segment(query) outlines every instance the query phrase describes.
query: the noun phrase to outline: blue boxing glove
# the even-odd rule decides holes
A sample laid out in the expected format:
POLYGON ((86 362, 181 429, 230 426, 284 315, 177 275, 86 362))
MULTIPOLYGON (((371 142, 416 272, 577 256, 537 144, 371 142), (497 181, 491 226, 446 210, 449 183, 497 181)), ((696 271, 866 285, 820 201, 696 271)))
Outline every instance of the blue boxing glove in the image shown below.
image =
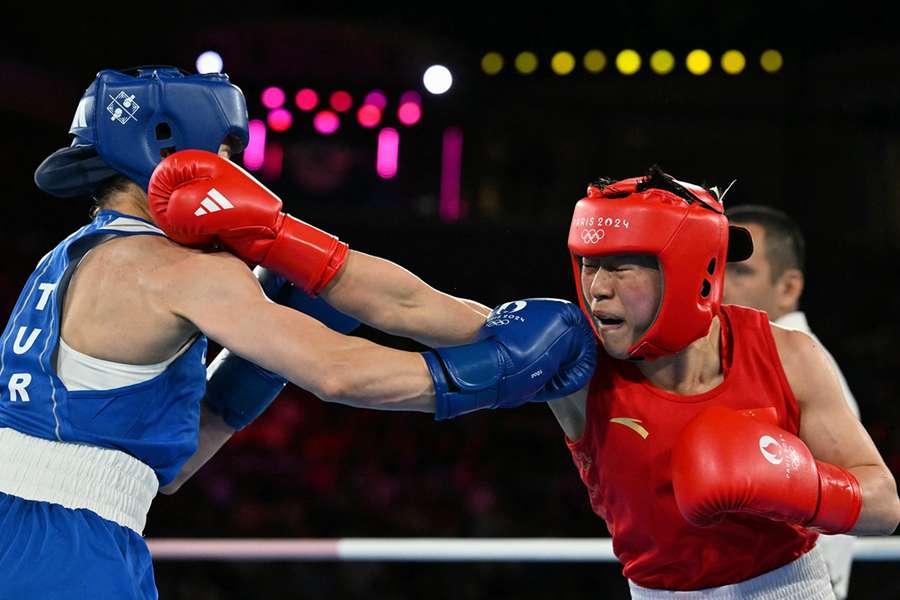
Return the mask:
POLYGON ((472 344, 436 349, 423 355, 435 385, 436 397, 435 420, 443 420, 485 408, 511 408, 533 401, 547 401, 573 393, 588 383, 596 365, 596 340, 587 319, 577 306, 566 301, 553 299, 528 299, 503 304, 493 310, 472 344))
MULTIPOLYGON (((286 379, 228 351, 224 348, 207 369, 207 384, 205 402, 212 412, 223 417, 224 422, 236 430, 240 430, 257 418, 274 400, 288 383, 286 379)), ((284 278, 262 267, 258 267, 254 272, 267 296, 274 301, 303 312, 342 334, 348 334, 359 326, 360 322, 335 309, 320 298, 312 298, 284 278)))

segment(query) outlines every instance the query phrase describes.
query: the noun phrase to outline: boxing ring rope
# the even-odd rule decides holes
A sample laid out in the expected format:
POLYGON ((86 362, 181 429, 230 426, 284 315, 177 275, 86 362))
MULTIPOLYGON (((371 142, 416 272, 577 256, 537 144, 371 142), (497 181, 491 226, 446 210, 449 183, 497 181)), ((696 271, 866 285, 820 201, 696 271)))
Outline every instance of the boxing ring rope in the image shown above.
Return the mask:
MULTIPOLYGON (((200 539, 161 538, 147 540, 154 560, 217 561, 360 561, 439 562, 616 562, 610 538, 488 538, 470 539, 448 538, 348 538, 326 539, 200 539)), ((900 537, 870 537, 856 539, 854 547, 854 562, 900 561, 900 537)))

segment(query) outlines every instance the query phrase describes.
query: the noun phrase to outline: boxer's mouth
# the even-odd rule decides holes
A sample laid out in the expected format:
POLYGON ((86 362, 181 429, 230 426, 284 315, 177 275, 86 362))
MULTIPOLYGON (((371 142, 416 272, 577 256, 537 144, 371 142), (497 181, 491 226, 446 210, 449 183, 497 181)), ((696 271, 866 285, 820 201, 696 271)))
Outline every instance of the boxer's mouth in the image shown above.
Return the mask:
POLYGON ((597 320, 601 328, 606 329, 610 329, 618 327, 624 323, 624 319, 609 314, 601 313, 594 313, 594 316, 597 320))

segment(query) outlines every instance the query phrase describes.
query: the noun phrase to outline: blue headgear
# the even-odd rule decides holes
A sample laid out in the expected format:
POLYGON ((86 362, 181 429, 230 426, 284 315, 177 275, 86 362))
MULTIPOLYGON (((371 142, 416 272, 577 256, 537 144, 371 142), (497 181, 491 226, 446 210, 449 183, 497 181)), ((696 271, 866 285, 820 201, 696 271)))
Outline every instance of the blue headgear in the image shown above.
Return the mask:
POLYGON ((120 173, 146 189, 152 172, 164 156, 177 150, 198 149, 217 152, 220 145, 228 137, 238 153, 248 142, 248 113, 241 89, 230 83, 226 74, 188 74, 174 67, 141 67, 134 70, 136 74, 111 70, 100 71, 79 102, 69 133, 74 136, 71 146, 56 151, 37 168, 34 179, 40 189, 59 197, 70 197, 91 193, 105 180, 120 173))

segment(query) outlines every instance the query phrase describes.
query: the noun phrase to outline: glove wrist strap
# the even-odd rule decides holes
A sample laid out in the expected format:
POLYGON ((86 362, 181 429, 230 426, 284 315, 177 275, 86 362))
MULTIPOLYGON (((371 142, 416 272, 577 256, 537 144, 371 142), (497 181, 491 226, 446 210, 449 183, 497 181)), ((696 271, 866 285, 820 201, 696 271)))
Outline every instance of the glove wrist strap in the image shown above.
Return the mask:
POLYGON ((311 295, 317 294, 336 274, 344 263, 349 249, 348 245, 338 240, 338 238, 289 215, 285 215, 278 234, 261 264, 286 277, 311 295))
POLYGON ((853 528, 858 520, 862 504, 862 498, 859 484, 856 478, 848 471, 839 466, 821 461, 816 461, 819 477, 819 502, 816 512, 807 526, 828 534, 835 534, 847 532, 853 528))

